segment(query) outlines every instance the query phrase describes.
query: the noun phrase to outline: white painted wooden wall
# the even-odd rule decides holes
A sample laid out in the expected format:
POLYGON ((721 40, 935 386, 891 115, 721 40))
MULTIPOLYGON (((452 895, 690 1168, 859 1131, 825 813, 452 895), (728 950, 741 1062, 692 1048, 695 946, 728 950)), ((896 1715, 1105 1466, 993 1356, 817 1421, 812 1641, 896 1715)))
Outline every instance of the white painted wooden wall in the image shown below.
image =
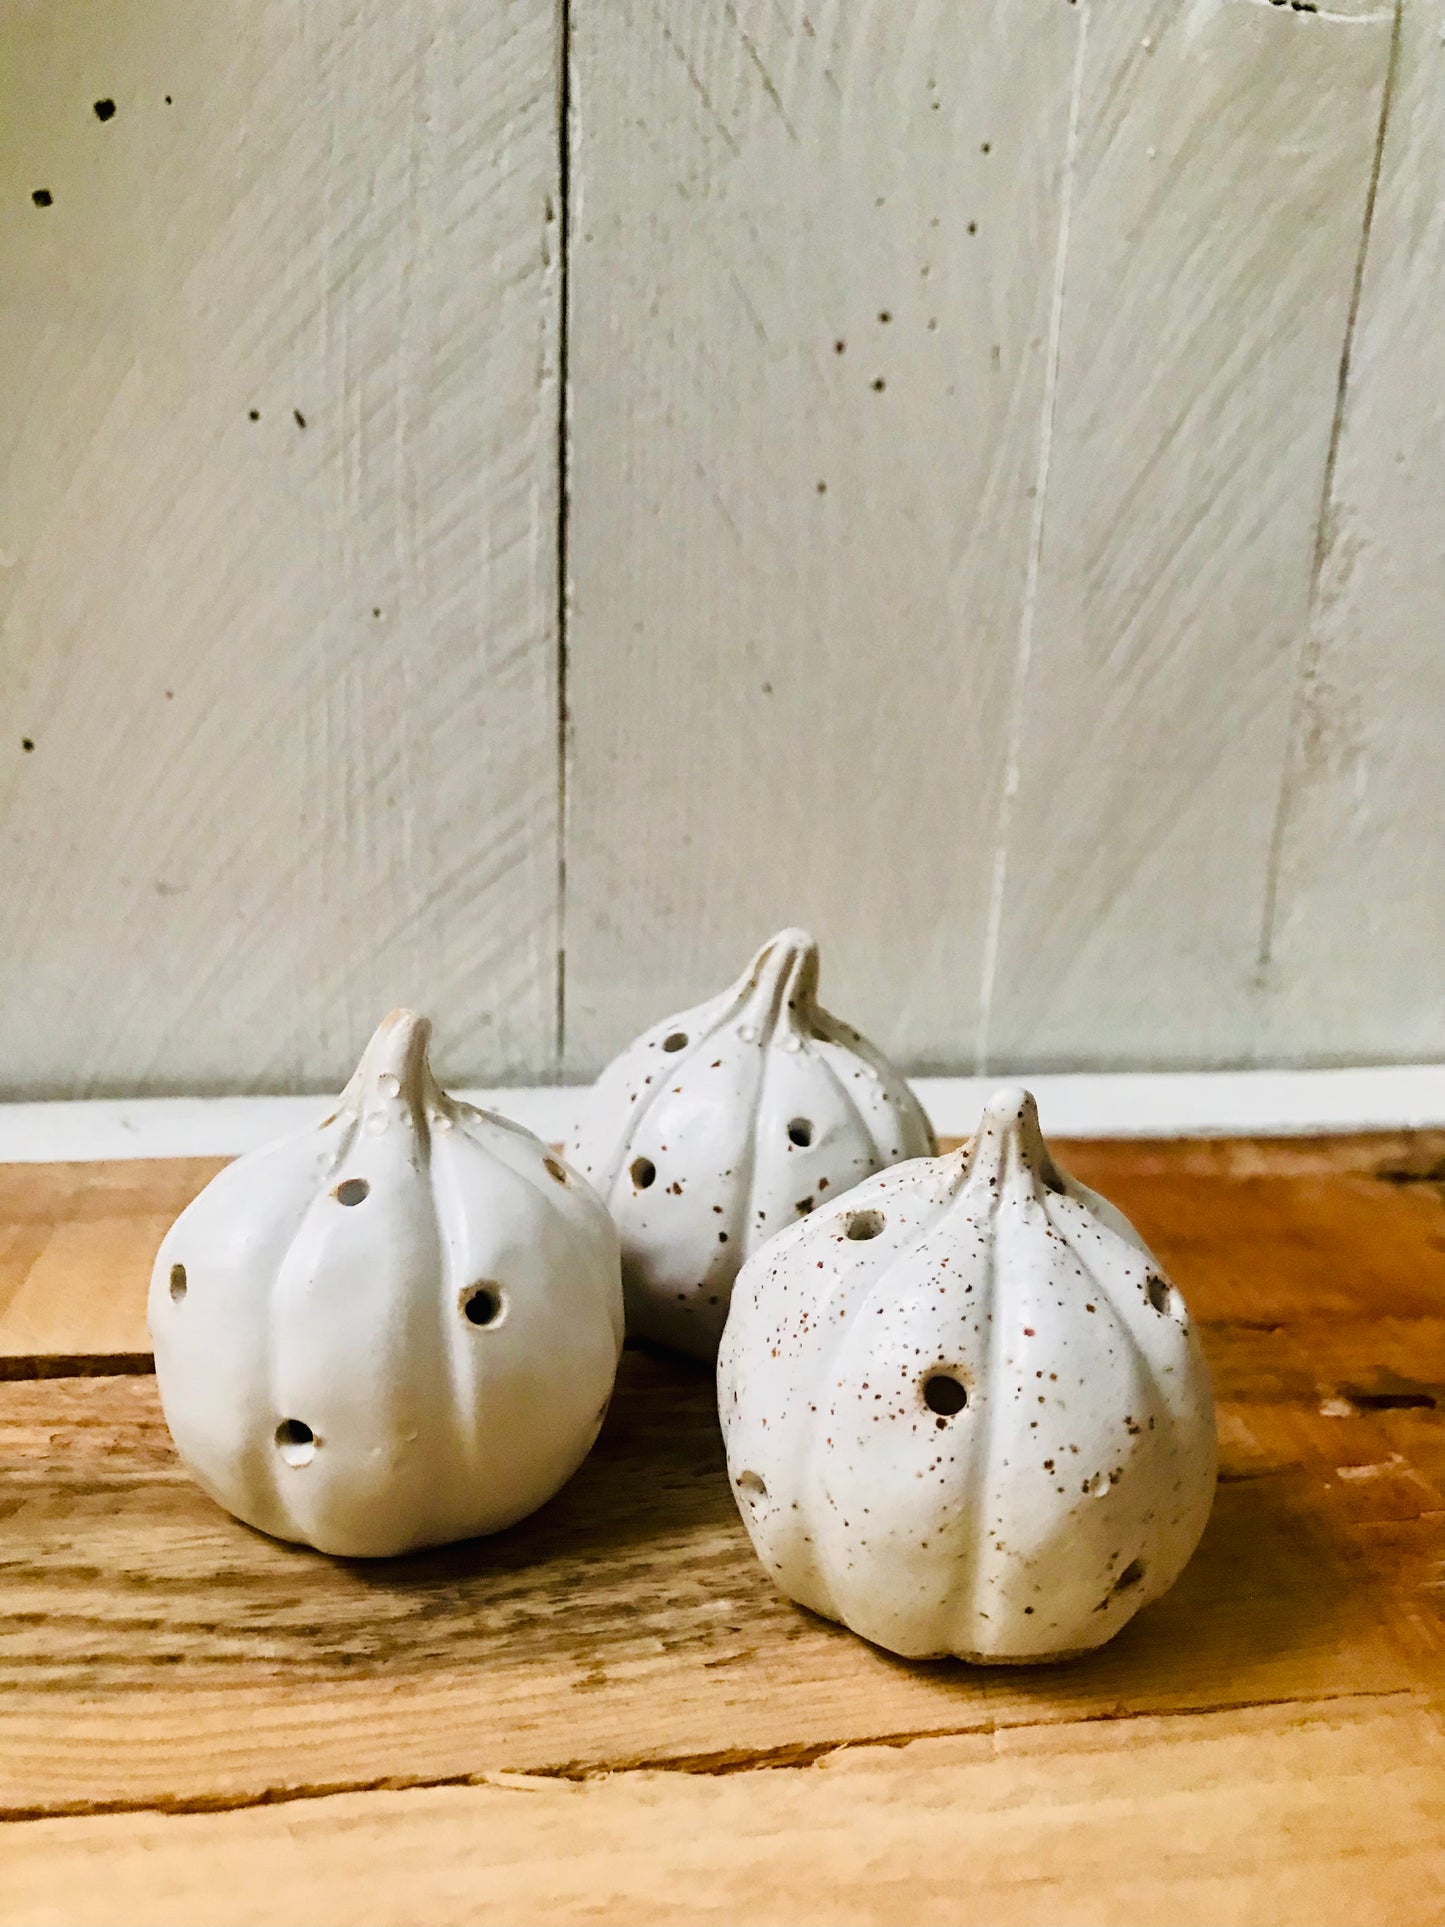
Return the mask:
POLYGON ((308 1088, 335 1082, 388 1004, 409 1000, 436 1016, 445 1074, 485 1082, 588 1074, 640 1024, 717 986, 774 925, 806 921, 824 939, 827 1000, 920 1070, 1315 1064, 1445 1057, 1445 10, 1442 0, 863 0, 569 0, 38 0, 0 10, 0 1096, 308 1088))

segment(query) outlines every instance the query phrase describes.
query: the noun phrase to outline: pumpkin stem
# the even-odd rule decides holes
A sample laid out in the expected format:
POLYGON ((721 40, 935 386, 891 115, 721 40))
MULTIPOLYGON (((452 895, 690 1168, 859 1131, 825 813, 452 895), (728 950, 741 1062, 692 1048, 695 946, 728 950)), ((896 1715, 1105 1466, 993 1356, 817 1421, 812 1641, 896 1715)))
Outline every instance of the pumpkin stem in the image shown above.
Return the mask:
POLYGON ((783 1018, 806 1030, 808 1018, 816 1007, 819 972, 818 946, 808 931, 790 927, 775 934, 759 949, 739 983, 739 1004, 747 1007, 764 1040, 783 1018))
POLYGON ((376 1029, 343 1096, 343 1104, 361 1113, 402 1103, 410 1110, 419 1128, 425 1128, 428 1111, 441 1104, 441 1094, 429 1066, 427 1051, 431 1032, 430 1020, 401 1007, 391 1012, 376 1029))
POLYGON ((986 1105, 976 1134, 959 1152, 960 1175, 967 1181, 993 1185, 996 1196, 1009 1176, 1017 1173, 1034 1189, 1065 1193, 1066 1185, 1039 1127, 1036 1104, 1032 1094, 1020 1086, 1005 1086, 996 1091, 986 1105))

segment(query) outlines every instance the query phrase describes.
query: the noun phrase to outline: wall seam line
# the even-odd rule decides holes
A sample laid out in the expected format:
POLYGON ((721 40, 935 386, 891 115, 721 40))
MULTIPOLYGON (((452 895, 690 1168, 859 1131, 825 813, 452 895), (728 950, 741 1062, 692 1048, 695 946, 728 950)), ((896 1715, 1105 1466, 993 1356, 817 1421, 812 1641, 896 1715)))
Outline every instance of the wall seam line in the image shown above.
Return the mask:
POLYGON ((555 1076, 561 1077, 565 1060, 566 1005, 569 769, 570 712, 569 707, 570 430, 571 420, 569 331, 571 228, 570 163, 571 124, 571 0, 558 0, 559 69, 558 76, 558 155, 557 166, 559 247, 557 341, 558 393, 557 413, 556 654, 557 709, 556 720, 557 794, 555 1006, 553 1052, 555 1076))

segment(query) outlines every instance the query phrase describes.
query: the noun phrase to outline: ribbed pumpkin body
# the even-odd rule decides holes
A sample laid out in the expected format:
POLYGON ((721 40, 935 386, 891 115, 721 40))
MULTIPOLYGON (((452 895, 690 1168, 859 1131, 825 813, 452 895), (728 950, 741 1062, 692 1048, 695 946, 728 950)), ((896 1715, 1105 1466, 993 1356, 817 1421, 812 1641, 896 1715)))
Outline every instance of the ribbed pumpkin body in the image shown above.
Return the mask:
POLYGON ((757 1551, 784 1594, 899 1654, 1010 1662, 1060 1658, 1100 1645, 1174 1582, 1197 1543, 1211 1508, 1216 1439, 1207 1369, 1181 1297, 1116 1209, 1059 1171, 1043 1143, 1028 1093, 1005 1090, 992 1101, 976 1139, 954 1155, 902 1165, 875 1178, 759 1251, 739 1276, 719 1359, 719 1405, 734 1492, 757 1551))
POLYGON ((935 1148, 930 1126, 904 1078, 871 1045, 817 1004, 818 954, 806 932, 788 930, 769 940, 731 989, 697 1008, 674 1015, 643 1034, 601 1074, 568 1155, 600 1191, 620 1229, 629 1330, 700 1357, 713 1358, 726 1316, 733 1280, 747 1255, 773 1234, 896 1160, 924 1155, 935 1148))
POLYGON ((242 1158, 222 1172, 182 1214, 161 1244, 148 1303, 162 1402, 175 1444, 199 1483, 235 1516, 271 1534, 345 1556, 378 1556, 499 1530, 534 1510, 572 1474, 595 1438, 610 1395, 623 1333, 616 1233, 596 1195, 526 1130, 445 1097, 425 1065, 426 1024, 402 1011, 383 1024, 333 1116, 317 1129, 242 1158))

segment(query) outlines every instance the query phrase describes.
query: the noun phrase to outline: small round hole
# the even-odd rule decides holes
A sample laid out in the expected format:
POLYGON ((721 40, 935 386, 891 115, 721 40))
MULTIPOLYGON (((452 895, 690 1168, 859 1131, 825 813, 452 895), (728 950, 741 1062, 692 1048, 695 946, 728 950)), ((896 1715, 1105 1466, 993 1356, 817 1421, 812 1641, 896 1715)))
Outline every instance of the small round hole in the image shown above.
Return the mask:
POLYGON ((685 1048, 688 1042, 688 1037, 686 1033, 681 1031, 672 1032, 663 1040, 662 1047, 665 1051, 675 1052, 685 1048))
POLYGON ((307 1464, 315 1457, 316 1441, 312 1429, 302 1421, 295 1419, 284 1419, 278 1426, 275 1433, 275 1443, 283 1459, 288 1465, 299 1467, 307 1464))
POLYGON ((179 1303, 186 1297, 188 1286, 187 1273, 184 1265, 177 1263, 171 1267, 169 1281, 169 1293, 172 1300, 179 1303))
POLYGON ((1145 1567, 1141 1560, 1135 1559, 1128 1564, 1114 1583, 1111 1591, 1116 1595, 1131 1589, 1140 1583, 1144 1577, 1145 1567))
POLYGON ((370 1186, 367 1180, 359 1178, 346 1179, 335 1188, 332 1194, 342 1206, 357 1206, 369 1196, 370 1186))
POLYGON ((568 1181, 566 1169, 557 1158, 549 1156, 544 1159, 544 1167, 550 1176, 560 1183, 565 1185, 568 1181))
POLYGON ((924 1402, 931 1411, 944 1417, 954 1416, 967 1405, 967 1389, 960 1380, 948 1373, 933 1373, 925 1381, 922 1387, 924 1402))
POLYGON ((500 1315, 502 1307, 502 1297, 499 1287, 490 1283, 472 1285, 463 1294, 461 1308, 466 1319, 475 1326, 482 1327, 495 1323, 500 1315))
POLYGON ((807 1148, 813 1141, 813 1124, 808 1118, 796 1117, 789 1121, 787 1129, 788 1138, 796 1147, 807 1148))
POLYGON ((852 1212, 846 1221, 845 1234, 850 1240, 860 1241, 869 1240, 878 1236, 884 1228, 884 1218, 881 1212, 870 1209, 852 1212))
POLYGON ((639 1156, 633 1160, 629 1168, 631 1178, 635 1188, 639 1190, 645 1189, 652 1185, 657 1175, 655 1164, 648 1158, 639 1156))
POLYGON ((1161 1314, 1168 1314, 1171 1304, 1171 1291, 1166 1281, 1157 1275, 1151 1274, 1146 1281, 1145 1292, 1147 1301, 1151 1308, 1161 1314))
POLYGON ((738 1474, 736 1482, 737 1489, 752 1504, 767 1498, 767 1489, 762 1476, 749 1469, 738 1474))

